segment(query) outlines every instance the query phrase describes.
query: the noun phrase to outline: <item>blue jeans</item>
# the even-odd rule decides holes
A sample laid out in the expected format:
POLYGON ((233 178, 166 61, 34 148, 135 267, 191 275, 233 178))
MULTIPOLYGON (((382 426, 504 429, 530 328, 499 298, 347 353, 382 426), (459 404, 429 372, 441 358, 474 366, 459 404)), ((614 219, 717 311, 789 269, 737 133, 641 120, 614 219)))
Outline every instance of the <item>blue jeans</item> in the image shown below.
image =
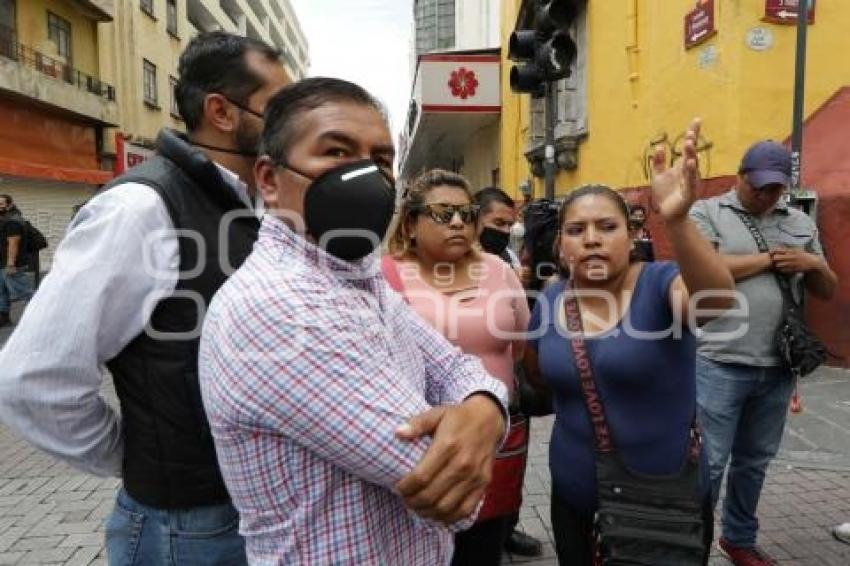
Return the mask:
POLYGON ((0 270, 0 312, 7 313, 10 311, 11 302, 21 300, 29 300, 33 294, 33 289, 29 274, 19 269, 13 274, 8 274, 5 268, 0 270))
POLYGON ((106 547, 109 566, 236 566, 247 565, 244 540, 238 533, 238 513, 231 504, 212 505, 179 510, 165 510, 149 507, 136 502, 122 488, 118 494, 114 508, 106 523, 106 547))
POLYGON ((712 502, 716 506, 725 470, 731 454, 727 478, 727 486, 722 513, 722 536, 734 546, 749 547, 755 545, 759 525, 756 512, 768 465, 777 453, 780 445, 794 381, 786 369, 779 367, 758 367, 715 362, 697 355, 697 397, 699 418, 704 430, 704 437, 708 455, 712 494, 712 502))

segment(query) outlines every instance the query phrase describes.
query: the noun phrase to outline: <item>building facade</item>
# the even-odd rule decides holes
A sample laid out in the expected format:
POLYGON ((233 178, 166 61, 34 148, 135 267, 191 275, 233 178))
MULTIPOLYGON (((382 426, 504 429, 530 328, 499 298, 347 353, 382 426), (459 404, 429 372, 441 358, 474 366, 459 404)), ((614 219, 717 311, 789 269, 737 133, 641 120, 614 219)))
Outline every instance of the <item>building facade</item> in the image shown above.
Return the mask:
POLYGON ((500 29, 500 9, 498 0, 418 0, 413 3, 412 92, 408 115, 400 140, 400 171, 403 180, 408 180, 425 170, 436 167, 458 172, 466 176, 475 189, 500 184, 499 163, 500 116, 501 112, 499 39, 500 29))
POLYGON ((98 31, 102 47, 100 57, 105 76, 117 86, 119 101, 119 127, 108 132, 105 147, 113 162, 115 171, 120 172, 148 155, 158 132, 161 127, 183 128, 173 94, 176 82, 179 56, 190 39, 201 32, 222 30, 262 40, 281 49, 284 63, 292 81, 305 77, 309 68, 308 45, 289 0, 115 0, 116 5, 114 21, 100 26, 98 31))
MULTIPOLYGON (((667 0, 663 2, 575 0, 582 10, 572 30, 579 52, 572 77, 560 83, 556 127, 556 155, 559 168, 555 193, 563 194, 585 183, 602 183, 626 190, 629 200, 651 205, 647 188, 650 178, 649 158, 655 145, 665 145, 670 155, 680 155, 684 130, 693 117, 702 117, 704 126, 697 146, 706 197, 732 188, 741 157, 748 146, 760 139, 788 140, 792 130, 796 36, 796 2, 767 0, 667 0)), ((850 198, 850 173, 842 162, 846 153, 829 150, 846 136, 850 59, 846 58, 850 9, 848 2, 809 1, 814 5, 808 37, 802 184, 812 191, 803 195, 802 207, 816 218, 826 253, 841 282, 836 299, 827 304, 812 300, 809 309, 814 327, 834 351, 850 364, 850 331, 842 321, 850 317, 850 255, 844 246, 850 198)), ((540 102, 510 91, 507 54, 503 52, 501 169, 504 187, 510 191, 531 184, 537 197, 543 195, 541 149, 543 123, 540 102)), ((503 0, 502 45, 514 29, 529 28, 532 21, 532 0, 503 0)), ((659 237, 655 245, 661 258, 669 254, 669 244, 659 237)), ((650 229, 663 234, 650 205, 650 229)))
MULTIPOLYGON (((619 187, 637 187, 648 184, 649 174, 647 163, 650 148, 660 142, 675 150, 691 117, 702 116, 704 125, 700 146, 702 173, 707 179, 735 174, 741 154, 755 140, 765 138, 785 140, 791 132, 796 34, 795 26, 766 21, 766 6, 778 3, 768 0, 670 0, 666 2, 575 0, 584 9, 573 31, 579 47, 579 57, 572 77, 561 83, 557 128, 560 170, 556 190, 561 193, 584 183, 600 182, 619 187), (687 13, 710 5, 715 25, 697 45, 686 49, 683 29, 687 13)), ((850 60, 839 55, 847 50, 846 27, 850 22, 850 4, 818 1, 814 21, 809 30, 805 116, 810 116, 848 82, 850 60)), ((503 175, 507 186, 515 187, 532 176, 537 163, 525 156, 542 136, 542 113, 535 112, 537 103, 525 95, 511 93, 506 71, 503 75, 503 175)), ((514 28, 530 26, 531 0, 503 0, 503 45, 514 28)), ((511 65, 503 52, 505 70, 511 65)))
POLYGON ((42 268, 49 269, 52 255, 77 207, 87 201, 99 186, 151 154, 156 134, 162 127, 183 128, 173 94, 179 56, 189 40, 201 31, 224 30, 260 39, 280 48, 285 65, 293 81, 305 77, 309 68, 308 44, 288 0, 0 0, 0 171, 0 194, 10 194, 24 213, 49 239, 49 248, 42 253, 42 268))
POLYGON ((74 212, 74 206, 87 200, 96 187, 111 178, 111 172, 104 170, 101 160, 107 129, 118 124, 117 90, 105 79, 98 54, 101 48, 97 31, 98 24, 113 20, 112 2, 108 1, 82 0, 0 0, 0 193, 9 194, 25 215, 49 238, 50 246, 42 255, 42 267, 49 267, 55 246, 74 212))

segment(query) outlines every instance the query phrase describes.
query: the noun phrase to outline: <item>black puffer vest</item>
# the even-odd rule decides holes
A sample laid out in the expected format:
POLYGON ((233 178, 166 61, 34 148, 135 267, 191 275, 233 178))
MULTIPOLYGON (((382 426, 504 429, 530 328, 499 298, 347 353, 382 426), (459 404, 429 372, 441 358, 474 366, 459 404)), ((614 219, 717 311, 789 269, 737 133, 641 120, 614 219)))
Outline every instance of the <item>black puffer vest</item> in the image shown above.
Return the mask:
POLYGON ((213 296, 230 274, 244 262, 258 237, 259 220, 238 198, 213 162, 174 132, 163 130, 157 140, 157 155, 111 182, 106 189, 128 182, 142 183, 154 189, 164 202, 176 229, 196 236, 179 236, 180 276, 174 294, 158 301, 147 328, 106 365, 113 376, 121 406, 124 442, 123 479, 125 490, 138 502, 161 509, 174 509, 223 503, 230 500, 218 466, 208 422, 203 409, 199 386, 197 357, 204 313, 213 296))

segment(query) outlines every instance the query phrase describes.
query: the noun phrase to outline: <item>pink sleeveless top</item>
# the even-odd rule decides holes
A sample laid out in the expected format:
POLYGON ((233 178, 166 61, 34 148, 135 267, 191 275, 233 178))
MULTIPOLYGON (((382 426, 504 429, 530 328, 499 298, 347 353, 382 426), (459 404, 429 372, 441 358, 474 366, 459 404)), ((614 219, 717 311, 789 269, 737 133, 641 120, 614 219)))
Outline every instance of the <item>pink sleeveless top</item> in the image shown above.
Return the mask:
MULTIPOLYGON (((530 316, 524 291, 513 269, 499 257, 482 252, 483 259, 480 265, 472 268, 472 278, 477 287, 446 294, 422 280, 419 264, 384 258, 383 267, 388 281, 397 291, 400 283, 404 297, 413 309, 465 353, 478 356, 489 373, 502 381, 511 393, 514 387, 514 352, 521 352, 530 316)), ((451 276, 447 270, 445 277, 451 276)))

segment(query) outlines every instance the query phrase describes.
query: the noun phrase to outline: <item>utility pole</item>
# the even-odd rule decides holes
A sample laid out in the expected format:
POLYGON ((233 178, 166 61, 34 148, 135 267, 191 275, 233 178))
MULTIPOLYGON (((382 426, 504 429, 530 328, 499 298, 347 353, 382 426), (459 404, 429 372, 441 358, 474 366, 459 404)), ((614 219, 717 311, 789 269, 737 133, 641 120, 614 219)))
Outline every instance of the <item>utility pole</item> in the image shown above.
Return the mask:
POLYGON ((557 172, 555 145, 555 127, 557 116, 557 87, 555 82, 548 82, 544 84, 546 90, 545 99, 544 120, 545 124, 544 131, 544 179, 545 199, 554 200, 555 194, 555 183, 557 172))
POLYGON ((792 168, 791 189, 792 195, 798 192, 801 188, 803 129, 804 101, 805 93, 805 79, 807 44, 807 36, 809 9, 808 10, 809 0, 798 0, 795 76, 793 112, 792 137, 791 151, 792 155, 792 168))

